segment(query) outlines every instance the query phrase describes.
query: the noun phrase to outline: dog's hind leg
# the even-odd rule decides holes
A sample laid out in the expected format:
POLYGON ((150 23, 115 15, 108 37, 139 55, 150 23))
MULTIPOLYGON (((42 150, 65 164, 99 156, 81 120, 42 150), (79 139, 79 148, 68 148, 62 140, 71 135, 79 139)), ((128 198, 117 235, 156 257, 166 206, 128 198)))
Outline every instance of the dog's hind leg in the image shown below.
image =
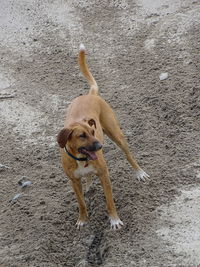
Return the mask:
POLYGON ((112 109, 106 104, 104 111, 104 116, 101 116, 101 124, 106 135, 114 142, 120 147, 125 154, 127 159, 133 168, 136 172, 137 179, 145 181, 144 180, 150 176, 147 174, 141 169, 136 160, 130 152, 129 149, 128 144, 121 130, 118 122, 112 109))

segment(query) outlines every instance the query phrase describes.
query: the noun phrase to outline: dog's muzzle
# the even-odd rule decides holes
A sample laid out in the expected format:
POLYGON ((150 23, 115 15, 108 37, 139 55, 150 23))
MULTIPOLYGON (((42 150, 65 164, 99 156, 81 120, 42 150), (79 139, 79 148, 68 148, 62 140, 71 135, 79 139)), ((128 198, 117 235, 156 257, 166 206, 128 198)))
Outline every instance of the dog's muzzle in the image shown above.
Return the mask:
POLYGON ((102 149, 102 144, 100 143, 101 142, 95 141, 91 147, 92 148, 88 148, 89 151, 97 151, 101 149, 102 149))
POLYGON ((100 142, 96 141, 91 145, 86 147, 80 147, 78 150, 78 152, 83 154, 87 156, 88 160, 95 160, 97 159, 97 155, 94 153, 96 152, 101 149, 102 149, 102 144, 100 142))

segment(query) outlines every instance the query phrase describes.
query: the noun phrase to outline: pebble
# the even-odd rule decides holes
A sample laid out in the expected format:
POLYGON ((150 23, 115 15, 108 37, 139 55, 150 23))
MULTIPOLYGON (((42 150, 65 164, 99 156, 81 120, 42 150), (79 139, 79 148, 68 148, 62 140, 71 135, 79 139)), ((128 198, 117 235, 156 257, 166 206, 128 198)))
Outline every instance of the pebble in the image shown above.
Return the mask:
POLYGON ((18 183, 22 188, 30 186, 32 183, 31 181, 26 181, 26 178, 28 177, 24 176, 18 181, 18 183))
POLYGON ((17 194, 12 198, 11 203, 15 203, 18 199, 22 197, 22 194, 19 193, 17 194))
POLYGON ((167 79, 168 77, 168 73, 167 72, 165 73, 161 73, 159 76, 159 78, 161 81, 167 79))
POLYGON ((7 169, 9 169, 9 167, 5 165, 1 164, 0 165, 0 171, 7 169))
POLYGON ((30 186, 32 183, 31 181, 24 181, 26 182, 22 182, 21 185, 22 188, 30 186))

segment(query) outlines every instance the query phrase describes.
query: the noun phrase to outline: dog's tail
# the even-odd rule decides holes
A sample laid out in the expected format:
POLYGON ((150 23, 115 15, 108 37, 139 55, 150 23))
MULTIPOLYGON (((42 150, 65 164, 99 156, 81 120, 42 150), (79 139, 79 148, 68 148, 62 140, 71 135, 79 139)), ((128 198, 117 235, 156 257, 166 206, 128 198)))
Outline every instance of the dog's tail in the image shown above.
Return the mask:
POLYGON ((79 58, 79 64, 81 71, 87 80, 90 86, 89 94, 94 95, 98 95, 98 87, 96 82, 94 78, 88 68, 85 57, 85 46, 82 44, 81 43, 79 50, 79 55, 78 60, 79 58))

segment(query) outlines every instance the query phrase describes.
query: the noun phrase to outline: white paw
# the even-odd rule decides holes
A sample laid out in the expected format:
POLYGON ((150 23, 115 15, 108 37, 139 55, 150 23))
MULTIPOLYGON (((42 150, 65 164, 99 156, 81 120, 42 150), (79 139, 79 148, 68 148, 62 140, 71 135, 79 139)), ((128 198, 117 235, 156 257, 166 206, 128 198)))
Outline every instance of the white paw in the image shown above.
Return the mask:
POLYGON ((138 170, 136 173, 136 176, 139 181, 145 181, 147 179, 148 180, 149 179, 149 175, 141 169, 142 170, 138 170))
POLYGON ((87 221, 84 221, 78 220, 76 223, 77 230, 78 228, 79 230, 84 227, 87 223, 87 221))
POLYGON ((117 219, 115 218, 116 219, 112 218, 114 219, 110 218, 111 228, 112 229, 114 230, 121 229, 122 225, 123 227, 123 223, 118 217, 117 219))

